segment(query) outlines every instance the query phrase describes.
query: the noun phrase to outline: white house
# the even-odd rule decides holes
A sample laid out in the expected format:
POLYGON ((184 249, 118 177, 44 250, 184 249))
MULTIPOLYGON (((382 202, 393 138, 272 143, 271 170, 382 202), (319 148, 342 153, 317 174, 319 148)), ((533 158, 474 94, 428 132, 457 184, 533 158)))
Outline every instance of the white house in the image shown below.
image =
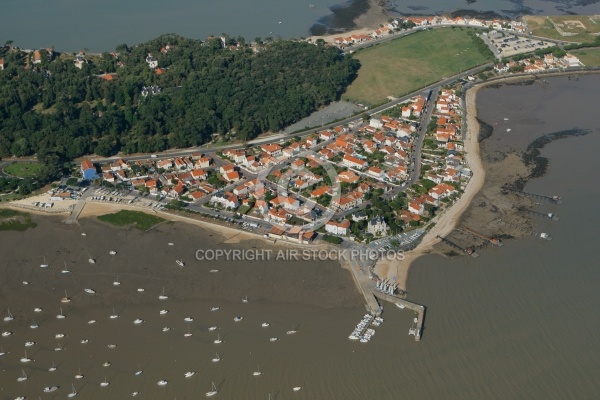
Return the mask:
POLYGON ((347 235, 350 227, 350 221, 348 220, 344 220, 340 222, 332 221, 328 221, 325 226, 325 228, 326 232, 331 233, 335 235, 347 235))

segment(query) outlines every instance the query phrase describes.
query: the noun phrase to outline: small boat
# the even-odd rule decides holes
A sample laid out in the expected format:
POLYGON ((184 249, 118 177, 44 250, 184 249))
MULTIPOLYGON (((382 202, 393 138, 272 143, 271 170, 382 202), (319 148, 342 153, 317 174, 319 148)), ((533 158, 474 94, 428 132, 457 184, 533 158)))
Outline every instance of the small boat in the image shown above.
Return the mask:
POLYGON ((90 254, 88 254, 89 256, 88 262, 91 264, 95 264, 96 263, 95 259, 92 258, 90 254))
POLYGON ((105 387, 109 385, 109 383, 106 378, 106 377, 105 375, 105 380, 102 382, 100 384, 101 387, 105 387))
POLYGON ((160 386, 164 386, 168 384, 168 381, 164 380, 161 380, 157 382, 157 385, 160 386))
POLYGON ((291 335, 297 333, 297 330, 293 329, 286 332, 287 335, 291 335))
POLYGON ((32 361, 32 359, 27 356, 27 353, 25 349, 25 352, 24 357, 20 358, 20 362, 23 363, 27 363, 32 361))
POLYGON ((258 376, 262 375, 262 371, 261 373, 259 366, 256 372, 255 370, 253 373, 253 376, 258 376))
POLYGON ((109 318, 111 319, 115 319, 119 317, 118 313, 117 315, 116 313, 114 307, 113 309, 113 313, 111 314, 109 318))
POLYGON ((64 263, 64 269, 60 271, 62 272, 60 273, 66 274, 70 273, 70 270, 68 270, 66 264, 66 260, 64 263))
POLYGON ((269 339, 271 342, 275 342, 279 340, 277 337, 272 337, 269 339))
POLYGON ((242 303, 248 303, 248 297, 246 296, 242 299, 242 303))
POLYGON ((3 319, 5 322, 9 322, 13 320, 14 320, 14 316, 11 314, 10 309, 7 309, 7 316, 3 319))
POLYGON ((194 371, 189 371, 184 374, 185 379, 186 378, 189 378, 195 375, 197 373, 194 371))
POLYGON ((36 307, 33 311, 37 313, 42 312, 43 310, 42 308, 36 307))
POLYGON ((109 250, 109 254, 112 255, 116 255, 117 254, 116 251, 111 250, 110 252, 109 250))
POLYGON ((163 289, 161 295, 158 296, 159 300, 164 300, 168 299, 168 296, 165 295, 165 291, 163 286, 163 289))
POLYGON ((174 243, 170 242, 167 244, 170 246, 174 246, 174 243))
POLYGON ((55 335, 56 340, 57 339, 64 338, 65 336, 65 334, 59 333, 55 335))
POLYGON ((58 388, 57 386, 48 386, 44 388, 44 393, 50 393, 55 391, 59 389, 58 388))
POLYGON ((113 349, 117 347, 117 345, 115 344, 109 344, 106 346, 110 349, 113 349))
POLYGON ((89 340, 87 339, 83 339, 79 342, 82 344, 86 344, 89 343, 89 340))
POLYGON ((53 372, 57 370, 57 368, 54 363, 53 361, 51 367, 48 368, 48 370, 49 372, 53 372))
POLYGON ((217 327, 216 326, 212 326, 208 328, 209 331, 213 331, 217 329, 217 327))
POLYGON ((68 297, 67 292, 65 289, 65 295, 61 300, 62 303, 68 303, 72 300, 68 297))
POLYGON ((220 271, 217 269, 212 269, 208 272, 212 273, 216 273, 220 271))
POLYGON ((11 331, 4 331, 2 334, 3 337, 7 337, 13 334, 12 333, 11 331))
POLYGON ((510 119, 506 117, 503 118, 504 121, 508 121, 510 119))
POLYGON ((237 322, 242 321, 243 319, 243 317, 241 316, 236 316, 235 318, 234 316, 234 321, 237 322))
POLYGON ((40 266, 40 268, 47 268, 49 267, 49 263, 48 265, 45 258, 45 256, 43 256, 44 261, 43 262, 40 266))
POLYGON ((507 128, 506 131, 509 132, 511 131, 511 128, 507 128))
POLYGON ((136 319, 132 322, 137 325, 138 325, 144 322, 144 320, 142 319, 138 319, 140 318, 136 319))
POLYGON ((89 320, 87 323, 91 325, 96 323, 96 320, 92 319, 93 320, 89 320))
POLYGON ((25 343, 25 347, 33 347, 31 346, 35 345, 36 342, 32 341, 29 341, 25 343))
POLYGON ((348 338, 351 340, 358 340, 359 338, 360 337, 354 334, 350 334, 348 338))
POLYGON ((193 322, 193 318, 191 317, 185 317, 184 320, 186 322, 193 322))
POLYGON ((116 281, 113 282, 113 286, 120 286, 121 283, 120 282, 118 277, 117 277, 116 281))
POLYGON ((89 288, 85 288, 84 291, 89 294, 94 294, 97 292, 94 290, 89 288))
POLYGON ((60 309, 60 313, 55 317, 58 319, 65 319, 66 317, 63 313, 63 311, 61 307, 60 309))
POLYGON ((165 309, 161 310, 159 312, 160 315, 164 315, 168 313, 169 311, 165 309))
POLYGON ((218 392, 218 391, 214 383, 215 382, 211 382, 211 391, 207 392, 206 395, 207 397, 211 397, 216 395, 218 392))
POLYGON ((103 363, 102 366, 104 367, 108 367, 112 364, 111 363, 107 361, 103 363))
POLYGON ((24 371, 23 369, 22 371, 22 375, 16 379, 18 380, 16 381, 21 382, 27 380, 28 378, 25 372, 24 371))
POLYGON ((399 303, 395 303, 398 308, 403 309, 406 307, 404 305, 399 303))
POLYGON ((134 375, 136 376, 140 376, 143 372, 143 370, 139 370, 135 372, 134 375))
POLYGON ((67 396, 68 398, 72 398, 76 396, 77 394, 77 392, 74 386, 75 385, 72 385, 72 389, 71 394, 70 392, 67 396))
POLYGON ((29 285, 29 282, 27 281, 22 281, 22 284, 25 285, 29 285))
POLYGON ((143 292, 146 290, 143 288, 138 288, 137 291, 139 292, 143 292))
POLYGON ((264 322, 260 325, 264 328, 268 327, 271 325, 267 322, 264 322))
POLYGON ((132 392, 131 395, 133 397, 135 397, 140 393, 136 391, 134 392, 132 392))
POLYGON ((190 329, 188 326, 188 332, 184 334, 184 337, 191 337, 193 335, 190 331, 190 329))
POLYGON ((215 363, 220 361, 221 359, 219 355, 217 354, 219 353, 216 353, 216 357, 211 360, 211 361, 215 363))
POLYGON ((177 265, 181 266, 179 267, 184 267, 185 264, 184 263, 182 260, 176 260, 177 265))
POLYGON ((293 388, 293 391, 297 392, 297 391, 301 390, 302 387, 301 386, 297 386, 293 388))
POLYGON ((214 340, 214 343, 217 344, 221 344, 222 342, 221 337, 220 339, 220 335, 218 335, 218 338, 214 340))
POLYGON ((163 332, 167 332, 171 330, 171 328, 169 327, 163 327, 162 330, 163 332))
POLYGON ((54 350, 55 351, 62 351, 63 349, 61 345, 60 344, 59 342, 58 345, 54 350))
POLYGON ((211 307, 210 310, 212 312, 219 310, 219 307, 215 306, 213 307, 211 307))
POLYGON ((81 379, 85 376, 82 374, 81 373, 80 367, 78 370, 78 374, 75 375, 75 379, 81 379))
POLYGON ((85 233, 81 233, 81 236, 87 236, 87 234, 85 233))
POLYGON ((6 353, 7 355, 6 351, 5 353, 2 347, 0 347, 0 356, 4 356, 6 353))

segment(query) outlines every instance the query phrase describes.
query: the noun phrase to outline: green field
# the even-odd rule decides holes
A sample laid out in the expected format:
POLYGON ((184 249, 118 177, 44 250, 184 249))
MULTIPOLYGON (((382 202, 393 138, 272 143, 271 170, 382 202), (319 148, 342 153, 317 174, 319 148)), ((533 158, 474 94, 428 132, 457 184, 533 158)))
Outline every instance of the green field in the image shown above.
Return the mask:
POLYGON ((575 50, 571 53, 579 58, 582 63, 586 66, 600 66, 600 48, 595 48, 593 49, 575 50))
POLYGON ((570 15, 566 16, 524 16, 523 20, 527 23, 528 29, 533 35, 561 41, 568 42, 593 42, 597 36, 593 34, 600 32, 600 18, 597 16, 570 15), (564 33, 568 35, 563 35, 557 30, 557 27, 564 33))
POLYGON ((357 52, 354 57, 362 63, 356 79, 347 90, 343 97, 348 100, 366 103, 371 105, 383 103, 388 96, 400 97, 418 89, 463 71, 490 61, 478 51, 472 38, 467 35, 467 30, 446 28, 425 31, 391 41, 357 52))
POLYGON ((132 225, 141 230, 146 230, 159 223, 165 221, 163 218, 148 214, 138 211, 122 210, 116 213, 103 215, 96 217, 100 220, 118 226, 125 226, 132 225))
POLYGON ((11 163, 4 168, 4 172, 9 175, 23 178, 26 177, 30 177, 38 175, 43 169, 42 165, 38 163, 11 163))

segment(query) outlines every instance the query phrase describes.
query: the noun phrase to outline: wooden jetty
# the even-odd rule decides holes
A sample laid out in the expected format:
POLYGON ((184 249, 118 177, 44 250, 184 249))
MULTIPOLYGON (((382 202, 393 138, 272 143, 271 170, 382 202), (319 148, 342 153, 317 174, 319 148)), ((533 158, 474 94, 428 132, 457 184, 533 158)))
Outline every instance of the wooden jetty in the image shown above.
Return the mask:
POLYGON ((423 327, 426 308, 422 305, 403 299, 387 294, 379 292, 374 292, 373 295, 383 300, 391 303, 398 304, 404 308, 409 309, 413 311, 417 314, 416 319, 415 327, 411 329, 409 334, 414 334, 415 338, 415 341, 420 341, 422 334, 423 327))
POLYGON ((548 218, 554 221, 558 221, 560 219, 553 213, 544 213, 532 210, 522 207, 521 207, 517 209, 521 212, 522 212, 537 216, 548 218))
POLYGON ((475 236, 483 239, 494 245, 498 246, 502 246, 504 244, 498 238, 494 237, 489 237, 475 231, 465 226, 462 227, 458 229, 460 229, 471 234, 475 236))
POLYGON ((471 247, 465 248, 464 248, 448 239, 444 237, 442 237, 438 235, 437 238, 441 240, 443 242, 451 247, 455 248, 466 254, 470 255, 475 258, 479 256, 471 247))
POLYGON ((561 197, 554 195, 556 196, 549 196, 533 193, 523 191, 515 189, 509 187, 505 187, 503 188, 509 192, 519 195, 531 198, 549 202, 556 204, 562 204, 561 197))

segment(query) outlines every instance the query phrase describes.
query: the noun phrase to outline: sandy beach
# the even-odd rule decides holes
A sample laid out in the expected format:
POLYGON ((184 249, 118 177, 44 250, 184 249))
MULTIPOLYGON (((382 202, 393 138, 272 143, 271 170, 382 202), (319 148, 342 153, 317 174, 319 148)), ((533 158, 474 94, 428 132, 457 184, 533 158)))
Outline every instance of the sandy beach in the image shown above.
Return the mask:
POLYGON ((418 246, 413 250, 406 252, 404 260, 400 261, 381 260, 376 266, 376 273, 380 276, 390 278, 396 275, 396 281, 401 289, 406 290, 408 274, 411 263, 420 256, 430 253, 434 245, 439 242, 438 236, 444 236, 450 233, 455 227, 475 196, 482 187, 485 181, 485 171, 480 156, 480 147, 478 142, 479 124, 477 120, 476 97, 478 90, 484 85, 477 85, 466 92, 466 105, 467 131, 465 143, 465 157, 467 165, 471 170, 473 174, 466 187, 464 192, 455 204, 437 216, 431 221, 436 224, 427 232, 418 246))

